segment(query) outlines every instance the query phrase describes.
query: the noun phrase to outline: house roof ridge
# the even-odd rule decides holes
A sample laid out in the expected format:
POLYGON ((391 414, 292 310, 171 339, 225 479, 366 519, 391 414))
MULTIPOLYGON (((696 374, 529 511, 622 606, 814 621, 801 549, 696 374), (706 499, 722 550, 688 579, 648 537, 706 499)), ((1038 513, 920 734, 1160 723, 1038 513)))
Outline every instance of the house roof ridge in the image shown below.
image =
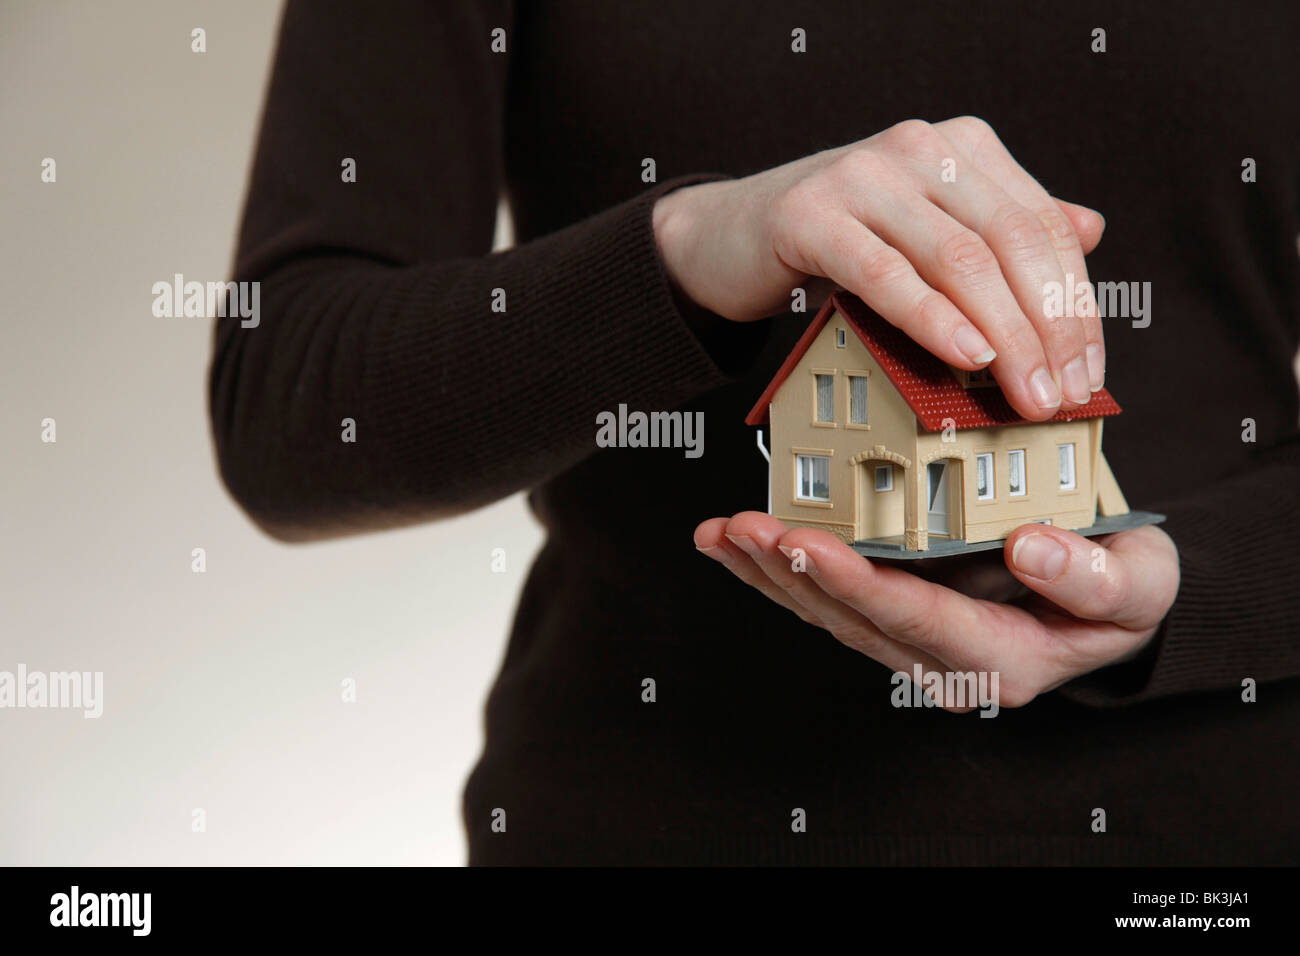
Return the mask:
MULTIPOLYGON (((925 432, 940 431, 949 418, 957 430, 1034 423, 1015 412, 999 388, 967 388, 958 381, 949 366, 871 310, 858 297, 844 290, 831 294, 798 341, 745 419, 748 425, 768 424, 771 400, 835 312, 839 311, 914 413, 925 432)), ((1045 422, 1060 422, 1117 415, 1123 410, 1104 386, 1083 407, 1059 412, 1045 422)))

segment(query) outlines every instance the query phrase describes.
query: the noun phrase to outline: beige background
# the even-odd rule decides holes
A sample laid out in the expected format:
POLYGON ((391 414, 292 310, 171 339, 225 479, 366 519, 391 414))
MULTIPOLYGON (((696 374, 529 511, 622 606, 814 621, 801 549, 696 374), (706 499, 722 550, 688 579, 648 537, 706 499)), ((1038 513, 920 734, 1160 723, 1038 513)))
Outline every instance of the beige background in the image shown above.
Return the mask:
POLYGON ((3 493, 0 535, 0 669, 104 671, 106 709, 97 721, 73 711, 0 709, 0 864, 462 863, 466 851, 458 813, 461 788, 481 745, 481 704, 500 660, 511 612, 540 532, 518 497, 462 519, 399 532, 310 546, 279 545, 254 530, 217 481, 204 405, 210 321, 152 318, 150 285, 178 273, 202 281, 226 278, 279 10, 270 0, 60 3, 6 0, 0 7, 0 242, 3 320, 0 378, 3 493), (207 53, 190 53, 190 30, 207 29, 207 53), (41 443, 40 421, 56 418, 58 443, 41 443), (494 547, 507 549, 507 574, 489 570, 494 547), (39 180, 44 157, 57 160, 57 184, 39 180), (358 703, 341 702, 342 679, 357 680, 358 703), (189 569, 194 547, 207 549, 207 573, 189 569), (193 808, 206 810, 207 832, 190 832, 193 808))

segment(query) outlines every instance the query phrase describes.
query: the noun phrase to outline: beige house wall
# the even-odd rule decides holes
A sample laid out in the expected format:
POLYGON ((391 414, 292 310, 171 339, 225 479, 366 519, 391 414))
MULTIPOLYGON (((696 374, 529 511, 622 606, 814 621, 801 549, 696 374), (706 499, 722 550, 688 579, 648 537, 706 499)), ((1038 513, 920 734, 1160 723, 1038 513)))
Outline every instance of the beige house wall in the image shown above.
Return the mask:
POLYGON ((860 537, 855 526, 858 498, 865 500, 870 514, 897 524, 885 531, 868 535, 903 534, 905 485, 912 472, 916 427, 915 415, 843 317, 836 311, 775 395, 770 405, 772 448, 772 512, 787 525, 824 528, 849 543, 860 537), (829 503, 798 500, 796 474, 798 453, 829 456, 829 503), (815 423, 815 373, 834 375, 834 422, 815 423), (849 378, 852 374, 867 376, 867 426, 849 424, 849 378), (874 472, 877 465, 890 465, 893 470, 893 491, 874 492, 874 472), (844 331, 845 347, 837 347, 837 330, 844 331))
MULTIPOLYGON (((953 442, 943 442, 943 433, 922 433, 917 440, 918 475, 923 475, 925 465, 942 457, 961 461, 960 523, 950 520, 954 535, 973 543, 1004 538, 1014 529, 1028 522, 1050 520, 1052 525, 1074 530, 1092 525, 1096 520, 1095 446, 1089 420, 1071 422, 1027 424, 955 431, 953 442), (976 455, 991 452, 994 457, 993 500, 979 501, 976 484, 976 455), (1009 494, 1009 451, 1025 450, 1026 494, 1017 496, 1009 494), (1064 444, 1075 445, 1075 489, 1060 489, 1057 447, 1064 444)), ((926 516, 924 508, 920 512, 922 531, 926 516)))

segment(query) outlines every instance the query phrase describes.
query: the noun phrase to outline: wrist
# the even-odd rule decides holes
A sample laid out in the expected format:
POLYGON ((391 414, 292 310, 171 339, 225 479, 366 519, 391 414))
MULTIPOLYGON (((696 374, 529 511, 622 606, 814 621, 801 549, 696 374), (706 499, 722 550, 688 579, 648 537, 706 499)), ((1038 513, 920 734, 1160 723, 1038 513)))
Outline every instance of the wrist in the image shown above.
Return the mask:
POLYGON ((701 212, 701 193, 725 184, 705 183, 678 188, 659 198, 652 209, 652 228, 657 249, 671 288, 674 303, 686 325, 721 370, 729 376, 736 376, 754 360, 767 338, 766 323, 736 323, 703 305, 692 292, 693 284, 689 271, 691 264, 704 261, 699 248, 699 225, 708 215, 701 212))
POLYGON ((652 227, 657 250, 675 295, 690 302, 683 274, 690 257, 684 251, 690 242, 690 237, 694 231, 690 209, 690 192, 700 186, 688 186, 671 191, 657 200, 652 211, 652 227))

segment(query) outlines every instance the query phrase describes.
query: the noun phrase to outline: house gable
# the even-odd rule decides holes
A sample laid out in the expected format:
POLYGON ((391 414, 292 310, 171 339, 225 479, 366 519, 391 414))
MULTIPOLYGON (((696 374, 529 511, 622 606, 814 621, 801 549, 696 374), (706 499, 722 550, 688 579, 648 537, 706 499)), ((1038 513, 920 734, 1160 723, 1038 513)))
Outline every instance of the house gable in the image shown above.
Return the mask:
POLYGON ((902 533, 904 476, 914 457, 917 434, 916 417, 864 343, 853 333, 848 319, 832 307, 814 323, 809 341, 791 353, 790 365, 767 403, 765 417, 772 429, 772 512, 788 522, 823 528, 850 542, 855 539, 855 516, 865 482, 875 482, 877 470, 889 465, 895 469, 880 476, 895 491, 878 502, 893 509, 902 533), (831 403, 825 420, 820 420, 817 397, 819 376, 828 387, 831 403), (817 469, 817 491, 801 482, 801 467, 817 469), (866 422, 854 420, 861 417, 864 396, 866 422))
POLYGON ((853 332, 850 320, 832 306, 812 327, 811 341, 791 352, 793 362, 784 379, 780 380, 766 408, 765 421, 770 424, 774 413, 787 428, 781 433, 788 439, 800 433, 847 450, 885 442, 905 454, 910 454, 918 428, 916 417, 874 355, 853 332), (815 404, 814 377, 819 374, 833 376, 833 413, 831 422, 814 422, 815 404), (866 424, 850 421, 851 379, 866 377, 866 424), (836 344, 841 329, 844 334, 844 346, 836 344), (833 442, 831 432, 837 433, 833 442))

